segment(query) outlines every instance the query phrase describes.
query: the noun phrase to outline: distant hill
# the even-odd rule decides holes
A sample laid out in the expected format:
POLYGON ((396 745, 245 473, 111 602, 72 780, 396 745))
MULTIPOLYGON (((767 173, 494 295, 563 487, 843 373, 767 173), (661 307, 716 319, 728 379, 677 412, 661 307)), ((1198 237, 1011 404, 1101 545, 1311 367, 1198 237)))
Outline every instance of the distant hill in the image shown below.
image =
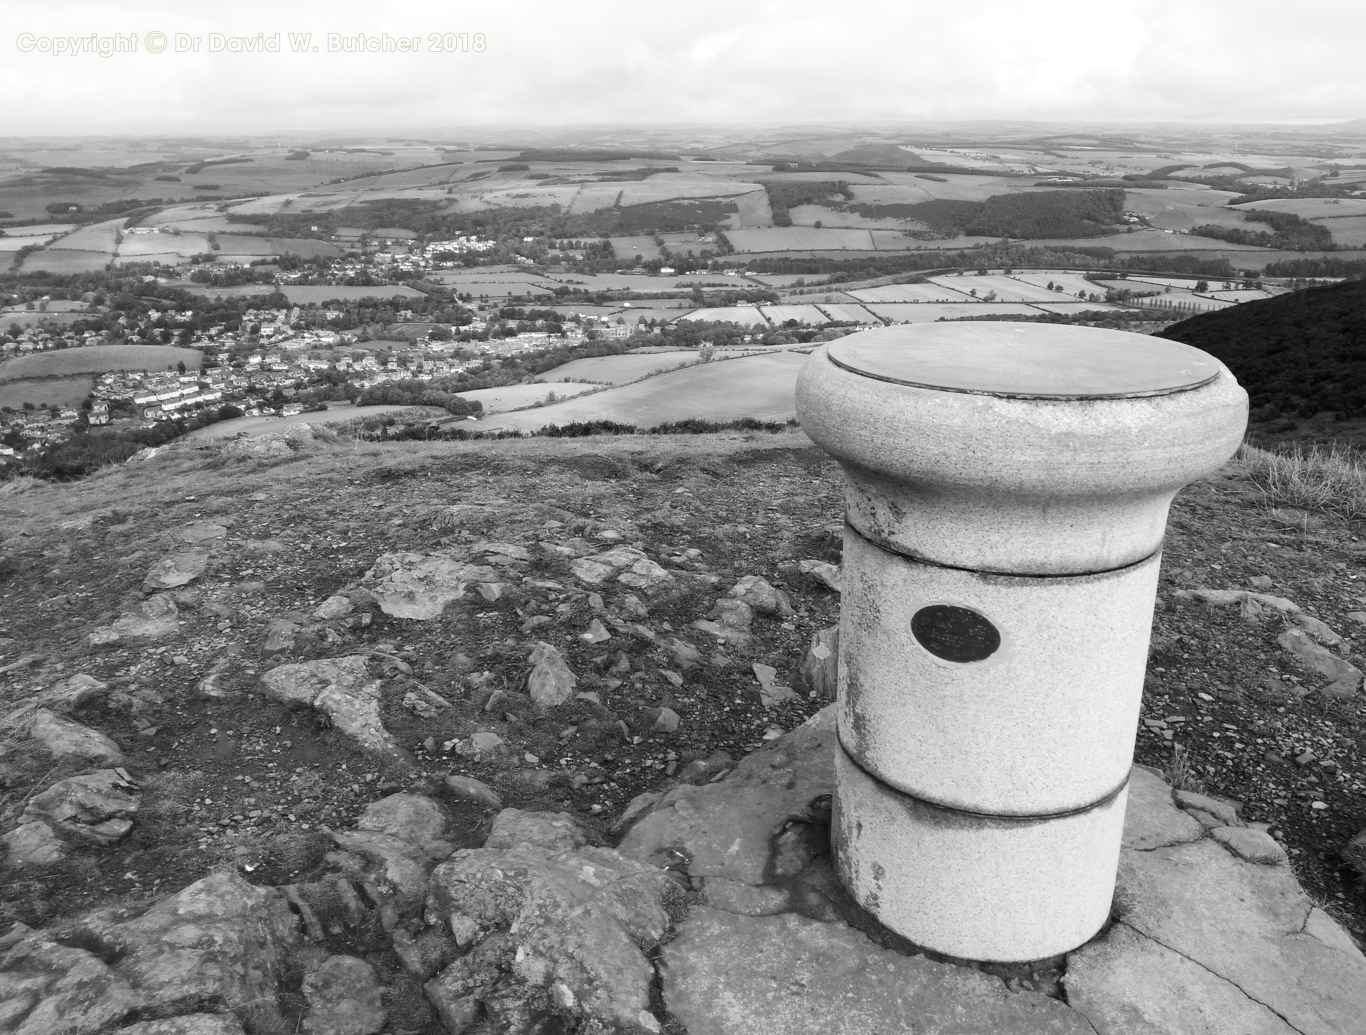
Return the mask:
POLYGON ((1356 280, 1235 306, 1218 312, 1204 314, 1166 328, 1158 336, 1189 344, 1212 354, 1226 364, 1250 394, 1252 431, 1273 435, 1294 429, 1298 419, 1333 410, 1335 422, 1366 420, 1366 281, 1356 280))

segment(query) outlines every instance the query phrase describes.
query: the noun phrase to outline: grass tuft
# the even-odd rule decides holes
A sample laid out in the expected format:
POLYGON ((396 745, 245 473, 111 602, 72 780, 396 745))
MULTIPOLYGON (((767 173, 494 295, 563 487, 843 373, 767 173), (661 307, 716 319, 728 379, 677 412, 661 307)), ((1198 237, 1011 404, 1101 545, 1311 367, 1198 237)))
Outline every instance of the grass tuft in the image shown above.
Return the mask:
POLYGON ((1273 507, 1290 507, 1353 519, 1366 517, 1366 454, 1343 444, 1299 446, 1275 452, 1244 448, 1244 456, 1249 462, 1249 478, 1260 489, 1273 507))

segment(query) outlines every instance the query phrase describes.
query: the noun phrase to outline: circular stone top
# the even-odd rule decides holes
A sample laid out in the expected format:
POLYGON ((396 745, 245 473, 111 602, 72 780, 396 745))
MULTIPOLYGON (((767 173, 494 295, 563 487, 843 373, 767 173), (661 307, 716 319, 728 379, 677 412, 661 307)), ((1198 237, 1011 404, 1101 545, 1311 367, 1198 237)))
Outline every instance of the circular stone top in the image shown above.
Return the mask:
POLYGON ((1129 332, 1039 324, 999 322, 955 322, 894 326, 857 333, 833 342, 828 348, 829 360, 850 372, 880 380, 934 390, 1023 398, 1119 398, 1161 395, 1193 389, 1214 380, 1222 365, 1210 355, 1184 344, 1129 332))

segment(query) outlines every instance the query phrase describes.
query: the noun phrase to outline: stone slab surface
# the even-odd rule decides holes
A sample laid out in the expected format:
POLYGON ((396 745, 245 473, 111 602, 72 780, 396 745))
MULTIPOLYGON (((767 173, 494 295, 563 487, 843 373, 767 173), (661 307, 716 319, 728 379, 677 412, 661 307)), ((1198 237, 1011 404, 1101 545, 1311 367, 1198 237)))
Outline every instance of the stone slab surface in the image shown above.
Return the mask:
MULTIPOLYGON (((1181 996, 1184 966, 1155 967, 1151 948, 1125 954, 1123 946, 1136 944, 1124 931, 1136 933, 1238 989, 1247 998, 1266 1007, 1301 1035, 1340 1035, 1361 1030, 1366 1013, 1366 958, 1354 947, 1347 949, 1339 938, 1321 936, 1329 929, 1323 922, 1306 931, 1313 906, 1287 867, 1246 862, 1209 839, 1144 852, 1127 850, 1122 854, 1116 891, 1116 911, 1119 921, 1103 939, 1075 955, 1084 960, 1100 961, 1094 970, 1113 974, 1098 986, 1106 988, 1109 1012, 1142 1011, 1155 999, 1181 996), (1120 960, 1104 964, 1105 944, 1119 942, 1120 960)), ((1178 1035, 1205 1029, 1180 1026, 1173 1017, 1168 1026, 1115 1027, 1108 1030, 1168 1032, 1178 1035)), ((1085 967, 1065 979, 1069 989, 1087 990, 1090 978, 1085 967)))
POLYGON ((671 790, 628 832, 618 848, 624 855, 653 865, 681 867, 693 877, 718 878, 755 885, 764 883, 774 835, 791 819, 809 820, 812 800, 833 793, 834 720, 832 710, 827 708, 784 737, 776 746, 745 757, 723 781, 702 786, 681 785, 671 790))
POLYGON ((1204 828, 1199 822, 1182 810, 1174 808, 1171 788, 1159 774, 1145 766, 1134 765, 1131 769, 1122 844, 1127 848, 1145 850, 1197 840, 1204 835, 1204 828))
POLYGON ((1272 1010, 1248 997, 1234 984, 1181 955, 1119 923, 1105 938, 1071 955, 1065 981, 1071 1006, 1089 1019, 1100 1035, 1158 1035, 1196 1033, 1203 1035, 1295 1035, 1295 1030, 1272 1010))
POLYGON ((1027 1035, 1091 1035, 1092 1029, 1083 1017, 1060 1002, 1037 993, 1010 992, 1002 981, 973 970, 881 949, 862 934, 843 925, 825 924, 794 914, 769 917, 744 917, 701 906, 680 926, 678 936, 664 948, 662 969, 666 1007, 694 1035, 944 1035, 973 1032, 1027 1035))

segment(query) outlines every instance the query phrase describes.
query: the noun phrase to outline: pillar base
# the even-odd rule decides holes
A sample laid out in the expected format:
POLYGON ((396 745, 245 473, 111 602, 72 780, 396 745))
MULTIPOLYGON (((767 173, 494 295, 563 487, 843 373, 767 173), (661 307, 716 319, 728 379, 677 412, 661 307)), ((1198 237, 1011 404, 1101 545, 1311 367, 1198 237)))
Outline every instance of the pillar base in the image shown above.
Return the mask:
POLYGON ((841 882, 854 899, 887 927, 921 947, 963 959, 1016 963, 1063 954, 1085 943, 1105 924, 1110 912, 1122 838, 1127 784, 1111 797, 1083 811, 1048 818, 996 817, 959 812, 922 802, 869 777, 837 743, 835 751, 834 848, 841 882))

